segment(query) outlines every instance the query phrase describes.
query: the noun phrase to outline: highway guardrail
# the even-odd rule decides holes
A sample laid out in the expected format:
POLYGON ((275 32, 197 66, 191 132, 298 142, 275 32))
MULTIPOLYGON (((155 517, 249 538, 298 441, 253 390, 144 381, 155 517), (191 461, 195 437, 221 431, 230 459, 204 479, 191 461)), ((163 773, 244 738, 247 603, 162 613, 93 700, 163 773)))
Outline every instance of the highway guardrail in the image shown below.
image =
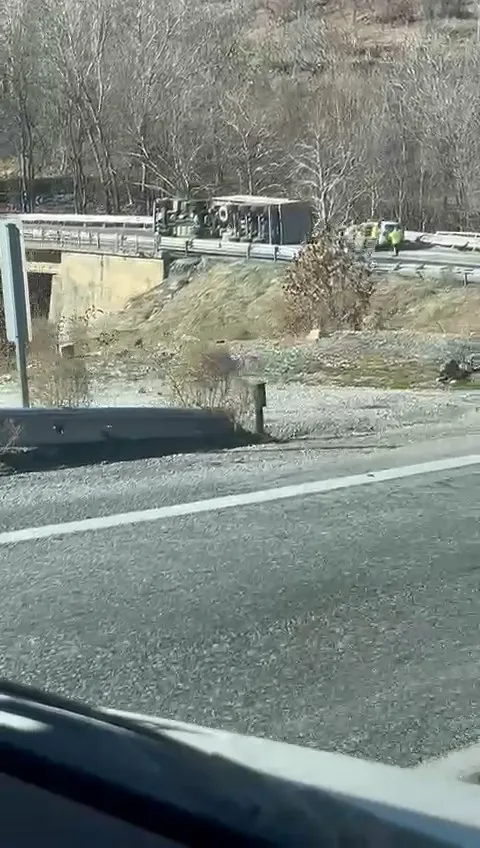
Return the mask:
POLYGON ((106 229, 86 229, 61 228, 49 226, 35 227, 23 224, 23 230, 26 247, 31 248, 57 250, 68 252, 81 252, 122 255, 140 256, 144 255, 153 256, 157 254, 154 235, 150 233, 141 231, 133 233, 106 229))
POLYGON ((190 239, 171 237, 156 237, 151 233, 131 233, 84 229, 76 230, 45 227, 36 228, 23 226, 26 246, 31 249, 37 247, 74 252, 78 251, 83 252, 143 256, 152 256, 161 255, 162 251, 186 255, 205 255, 232 258, 277 261, 293 261, 301 246, 257 244, 216 240, 190 239))
MULTIPOLYGON (((213 240, 190 240, 182 238, 170 237, 155 238, 153 233, 128 233, 121 231, 82 229, 78 230, 47 227, 34 228, 23 226, 27 249, 55 249, 66 252, 80 252, 142 257, 150 257, 161 256, 163 251, 176 255, 206 256, 230 259, 289 262, 293 260, 302 246, 272 245, 213 240)), ((393 258, 386 259, 380 254, 372 258, 372 262, 377 270, 387 273, 396 273, 413 275, 438 271, 461 277, 475 275, 475 269, 469 264, 462 265, 460 255, 458 264, 449 263, 417 261, 411 259, 407 262, 400 260, 396 263, 393 258)))
POLYGON ((435 244, 451 247, 455 249, 474 251, 480 250, 480 234, 474 233, 449 233, 437 232, 433 237, 435 240, 435 244))
POLYGON ((24 224, 23 230, 27 246, 39 246, 68 251, 81 251, 133 255, 157 255, 164 250, 174 253, 233 257, 277 261, 291 261, 297 256, 302 245, 273 245, 258 243, 226 241, 216 239, 189 239, 178 237, 157 237, 152 233, 142 232, 134 233, 104 229, 82 228, 78 229, 46 226, 37 227, 24 224))
POLYGON ((36 407, 30 409, 0 408, 0 432, 14 433, 10 440, 14 448, 32 448, 61 447, 90 444, 103 444, 127 441, 158 441, 200 445, 204 442, 211 444, 223 444, 233 436, 234 426, 231 420, 225 413, 206 410, 168 407, 115 407, 47 408, 36 407))

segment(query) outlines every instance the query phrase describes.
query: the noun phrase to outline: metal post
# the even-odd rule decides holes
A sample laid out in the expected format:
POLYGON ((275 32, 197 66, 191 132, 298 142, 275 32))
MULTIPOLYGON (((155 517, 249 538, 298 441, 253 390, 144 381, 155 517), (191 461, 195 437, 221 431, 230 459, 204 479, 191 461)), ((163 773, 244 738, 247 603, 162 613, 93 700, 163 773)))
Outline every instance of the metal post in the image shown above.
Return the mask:
POLYGON ((27 372, 26 344, 31 337, 31 318, 24 244, 21 232, 15 223, 8 222, 0 224, 0 252, 4 309, 7 339, 15 344, 17 372, 20 383, 22 405, 25 409, 29 407, 29 396, 27 372))
POLYGON ((17 372, 19 376, 21 393, 22 408, 30 408, 27 368, 27 361, 25 343, 18 336, 15 342, 17 372))
POLYGON ((464 287, 467 287, 468 285, 468 272, 465 271, 464 273, 463 280, 464 287))
POLYGON ((264 435, 264 409, 266 405, 266 390, 265 383, 256 383, 253 387, 253 394, 255 410, 255 432, 260 435, 264 435))

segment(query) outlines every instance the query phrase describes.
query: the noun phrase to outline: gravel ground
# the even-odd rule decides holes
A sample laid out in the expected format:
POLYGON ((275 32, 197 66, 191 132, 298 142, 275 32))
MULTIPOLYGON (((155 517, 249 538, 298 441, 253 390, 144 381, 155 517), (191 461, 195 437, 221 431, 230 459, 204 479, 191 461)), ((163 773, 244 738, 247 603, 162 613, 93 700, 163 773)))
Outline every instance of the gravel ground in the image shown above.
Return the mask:
MULTIPOLYGON (((333 388, 304 385, 292 382, 285 385, 267 385, 267 408, 265 412, 266 427, 271 434, 280 438, 295 438, 308 437, 328 441, 355 437, 357 444, 359 438, 375 444, 386 437, 402 435, 407 439, 422 439, 429 434, 446 435, 450 432, 475 432, 480 423, 480 391, 438 389, 426 391, 382 390, 366 388, 333 388)), ((133 383, 119 379, 95 385, 93 391, 93 405, 134 406, 170 405, 171 399, 165 383, 147 376, 133 383)), ((10 382, 0 388, 0 404, 4 406, 19 406, 19 396, 15 385, 10 382)))
POLYGON ((312 373, 322 364, 337 366, 353 364, 363 357, 375 356, 382 359, 387 365, 416 361, 421 364, 438 366, 450 358, 462 359, 473 353, 480 353, 480 339, 469 339, 441 334, 411 332, 406 330, 392 331, 365 331, 357 332, 339 332, 318 340, 289 346, 260 341, 235 344, 234 349, 242 359, 246 371, 251 374, 261 373, 266 376, 290 378, 298 378, 299 373, 312 373))
MULTIPOLYGON (((380 355, 386 364, 413 360, 433 366, 454 356, 459 358, 480 350, 480 341, 424 333, 363 331, 359 333, 338 333, 314 342, 287 346, 265 342, 237 344, 234 349, 245 375, 265 379, 267 386, 266 427, 273 436, 283 438, 311 438, 329 443, 354 437, 374 445, 393 436, 397 443, 400 435, 404 441, 424 439, 427 435, 476 432, 480 422, 480 391, 457 386, 450 388, 436 387, 412 390, 345 386, 314 385, 310 377, 318 371, 318 362, 335 363, 346 369, 361 356, 380 355)), ((173 397, 159 365, 159 359, 140 349, 136 359, 117 358, 104 365, 94 358, 94 372, 103 374, 95 380, 92 387, 93 405, 132 406, 170 405, 173 397)), ((12 375, 0 376, 0 405, 18 406, 19 395, 12 375)))
POLYGON ((456 427, 471 431, 480 423, 480 396, 478 392, 462 392, 382 390, 363 388, 341 388, 309 387, 291 384, 287 387, 269 387, 266 417, 269 429, 275 436, 286 437, 310 436, 332 440, 353 437, 362 437, 377 442, 379 438, 403 431, 406 436, 424 438, 427 433, 445 433, 456 427))

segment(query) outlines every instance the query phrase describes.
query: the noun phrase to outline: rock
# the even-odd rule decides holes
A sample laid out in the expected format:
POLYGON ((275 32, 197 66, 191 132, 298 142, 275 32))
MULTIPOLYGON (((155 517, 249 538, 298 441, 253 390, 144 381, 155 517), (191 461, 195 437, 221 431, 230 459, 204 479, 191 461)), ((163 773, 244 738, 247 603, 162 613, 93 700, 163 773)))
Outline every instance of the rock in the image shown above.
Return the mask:
POLYGON ((74 347, 73 343, 60 343, 58 346, 58 351, 61 357, 66 359, 70 359, 74 358, 74 347))
POLYGON ((443 364, 440 370, 439 381, 444 382, 463 380, 467 379, 469 375, 469 371, 464 367, 455 359, 451 359, 443 364))
POLYGON ((321 335, 321 332, 319 328, 313 328, 307 335, 307 337, 306 337, 308 341, 318 341, 321 335))
POLYGON ((480 354, 476 353, 472 353, 469 358, 468 363, 471 372, 475 372, 480 371, 480 354))

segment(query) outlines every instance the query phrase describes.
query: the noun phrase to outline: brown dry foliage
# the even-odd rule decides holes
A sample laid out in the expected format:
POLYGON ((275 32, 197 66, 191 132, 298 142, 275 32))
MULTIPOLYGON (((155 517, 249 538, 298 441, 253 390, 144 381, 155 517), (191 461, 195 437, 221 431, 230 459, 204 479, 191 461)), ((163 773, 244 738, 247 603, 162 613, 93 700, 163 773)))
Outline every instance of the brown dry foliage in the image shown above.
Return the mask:
POLYGON ((62 357, 58 344, 63 332, 63 328, 50 323, 45 319, 35 319, 32 323, 32 341, 29 352, 30 366, 29 373, 31 404, 53 407, 75 407, 88 406, 91 401, 91 389, 90 378, 84 357, 85 331, 85 322, 80 319, 72 324, 69 335, 74 345, 74 358, 62 357))
POLYGON ((250 390, 248 384, 241 378, 239 362, 225 345, 214 345, 195 339, 185 341, 173 352, 167 372, 167 376, 174 401, 181 406, 225 411, 236 423, 244 419, 250 406, 250 390))
POLYGON ((20 427, 11 420, 9 419, 0 426, 0 453, 12 450, 17 444, 20 433, 20 427))
POLYGON ((284 286, 284 292, 288 309, 290 330, 295 333, 307 332, 313 328, 318 328, 323 332, 346 329, 360 330, 369 310, 370 302, 375 289, 375 284, 370 267, 351 250, 344 248, 337 236, 322 232, 315 240, 305 246, 287 271, 284 286))

